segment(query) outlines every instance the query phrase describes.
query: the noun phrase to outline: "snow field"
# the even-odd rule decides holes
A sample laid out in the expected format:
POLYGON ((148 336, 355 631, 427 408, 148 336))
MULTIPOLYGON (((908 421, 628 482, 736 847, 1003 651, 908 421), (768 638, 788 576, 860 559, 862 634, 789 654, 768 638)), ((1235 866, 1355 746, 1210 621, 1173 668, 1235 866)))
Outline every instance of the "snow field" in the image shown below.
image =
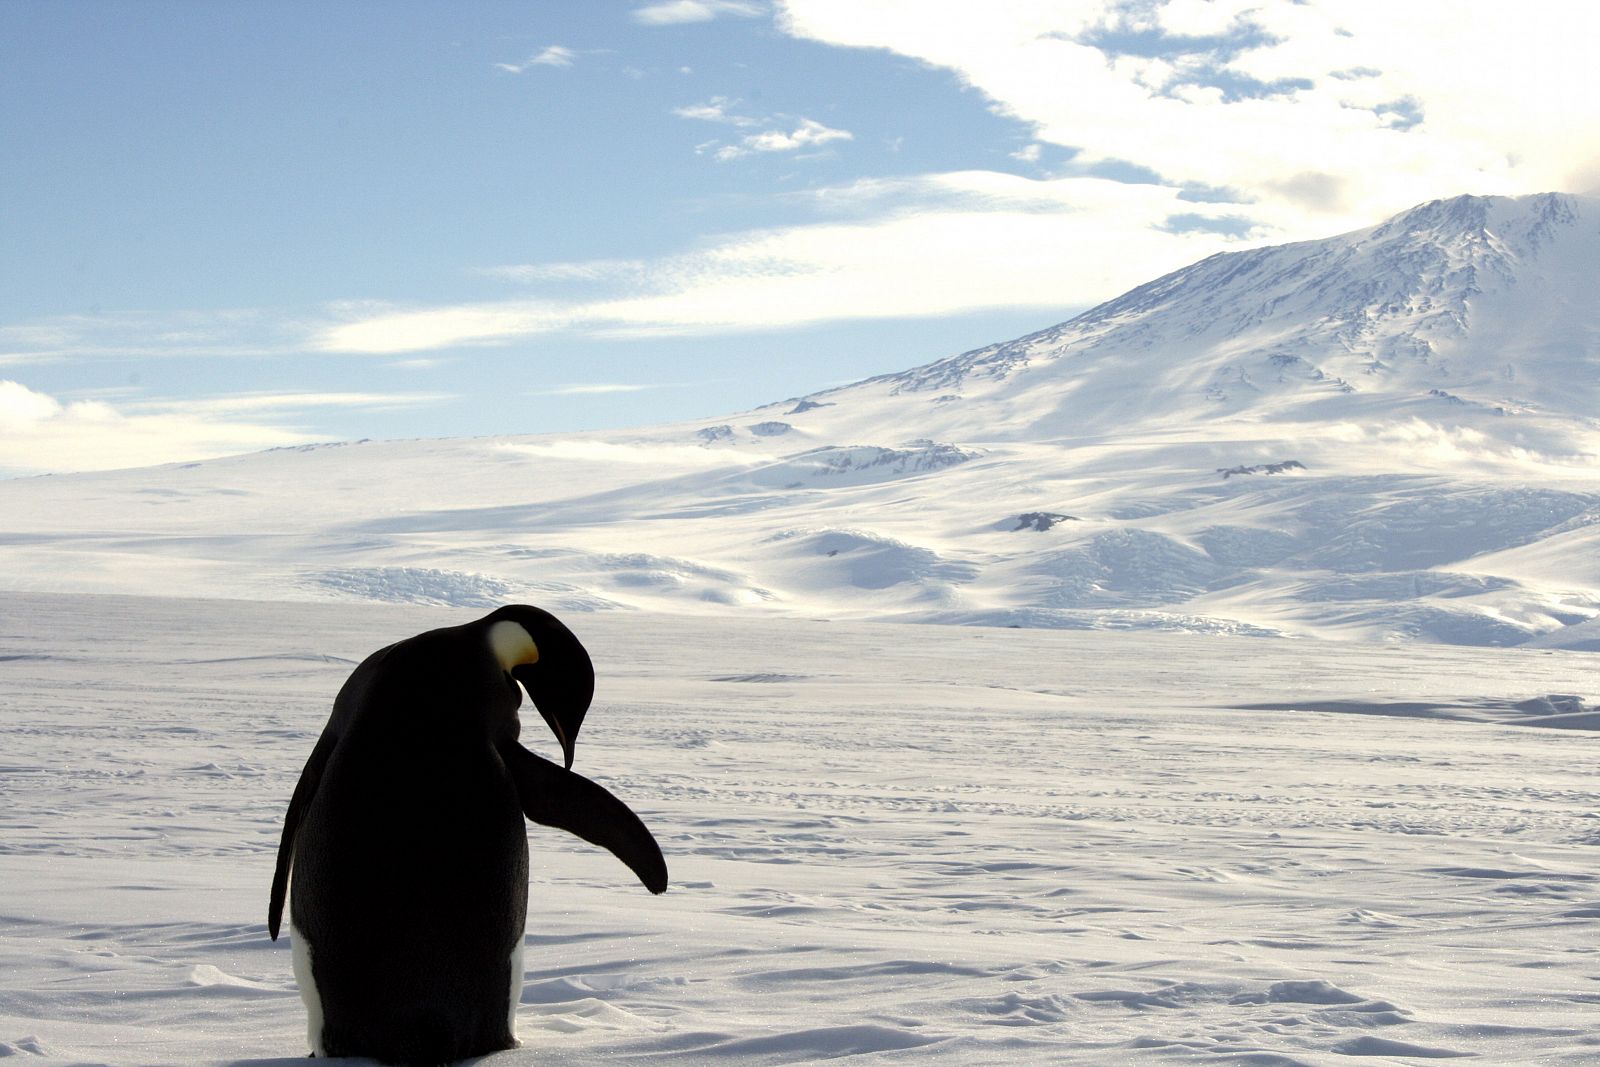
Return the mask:
MULTIPOLYGON (((534 854, 520 1048, 493 1063, 799 1063, 855 1055, 867 1062, 1308 1064, 1419 1063, 1470 1055, 1485 1063, 1590 1064, 1600 1057, 1593 1021, 1600 970, 1596 743, 1592 657, 1570 652, 1358 645, 1188 634, 1061 632, 601 612, 567 619, 594 655, 599 683, 575 766, 622 796, 652 827, 668 856, 674 887, 651 899, 612 857, 546 828, 529 827, 534 854)), ((384 605, 262 603, 8 594, 0 608, 0 1054, 65 1063, 269 1065, 303 1061, 303 1019, 285 943, 266 940, 265 904, 283 808, 338 686, 358 659, 390 640, 482 613, 384 605)), ((531 716, 524 741, 548 754, 554 746, 531 716)))
POLYGON ((1600 303, 1600 199, 1552 194, 1513 198, 1465 196, 1421 205, 1373 227, 1321 240, 1215 255, 1036 334, 746 412, 676 425, 570 435, 320 445, 136 470, 0 481, 0 587, 45 592, 203 595, 251 600, 351 600, 470 607, 531 598, 563 612, 621 608, 725 618, 730 607, 754 616, 1285 635, 1371 642, 1591 648, 1600 607, 1600 303), (1042 528, 1019 521, 1030 514, 1072 516, 1042 528))

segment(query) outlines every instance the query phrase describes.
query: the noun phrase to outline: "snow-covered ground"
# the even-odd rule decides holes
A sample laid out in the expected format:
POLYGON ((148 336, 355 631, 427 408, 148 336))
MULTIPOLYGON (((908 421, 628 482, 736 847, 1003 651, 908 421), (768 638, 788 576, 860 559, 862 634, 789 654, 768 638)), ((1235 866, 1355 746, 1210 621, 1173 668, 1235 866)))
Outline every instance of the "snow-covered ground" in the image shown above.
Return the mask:
MULTIPOLYGON (((670 861, 673 889, 652 899, 611 856, 536 826, 520 1049, 488 1059, 495 1064, 638 1062, 781 1064, 857 1055, 865 1062, 1016 1063, 1419 1064, 1456 1056, 1494 1064, 1592 1064, 1600 1060, 1600 883, 1594 659, 1579 652, 1360 644, 1213 635, 966 628, 769 618, 728 610, 717 618, 616 611, 568 618, 596 660, 598 688, 575 765, 625 798, 652 826, 670 861)), ((0 1055, 39 1063, 289 1065, 306 1051, 287 945, 265 936, 267 896, 282 811, 335 691, 357 659, 395 638, 480 613, 409 606, 17 594, 0 598, 0 1055)), ((536 718, 524 739, 550 753, 536 718)))
POLYGON ((874 620, 1305 636, 1377 642, 1596 647, 1600 597, 1600 198, 1550 195, 1432 202, 1365 230, 1323 240, 1214 256, 1039 333, 879 378, 698 423, 601 433, 315 446, 148 469, 0 481, 0 589, 480 606, 525 599, 565 612, 612 608, 690 614, 874 620))

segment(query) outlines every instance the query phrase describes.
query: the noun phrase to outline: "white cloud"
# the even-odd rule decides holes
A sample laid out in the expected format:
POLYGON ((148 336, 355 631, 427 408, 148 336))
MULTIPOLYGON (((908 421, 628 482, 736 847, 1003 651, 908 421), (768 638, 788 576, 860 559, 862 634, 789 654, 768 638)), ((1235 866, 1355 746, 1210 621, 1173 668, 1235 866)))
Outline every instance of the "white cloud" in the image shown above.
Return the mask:
POLYGON ((660 384, 608 383, 581 383, 556 386, 532 391, 527 395, 534 396, 568 396, 625 394, 667 387, 660 384))
MULTIPOLYGON (((321 323, 288 323, 274 334, 258 319, 130 320, 120 331, 63 319, 0 330, 0 360, 45 358, 52 353, 194 354, 310 347, 323 351, 384 354, 418 353, 550 333, 627 336, 766 330, 837 320, 944 315, 999 307, 1065 311, 1109 296, 1208 254, 1243 245, 1207 227, 1272 241, 1316 237, 1356 228, 1433 196, 1559 187, 1600 159, 1600 96, 1588 88, 1586 46, 1600 26, 1600 8, 1568 8, 1561 33, 1548 0, 1454 17, 1436 7, 1350 0, 1149 0, 1065 5, 1049 0, 934 5, 876 0, 785 0, 781 25, 788 33, 841 46, 886 49, 950 70, 989 99, 992 108, 1026 122, 1033 139, 1016 158, 1045 167, 1074 148, 1073 171, 1038 180, 980 170, 858 183, 805 192, 823 221, 712 237, 693 249, 647 261, 606 259, 492 267, 483 272, 503 282, 540 287, 537 297, 412 307, 365 303, 331 307, 321 323), (1160 177, 1139 186, 1083 175, 1088 164, 1135 163, 1160 177)), ((718 127, 700 150, 729 161, 761 152, 794 153, 848 140, 851 134, 799 116, 760 116, 734 98, 714 96, 674 113, 718 127)), ((650 5, 646 19, 688 18, 685 5, 650 5)))
POLYGON ((373 308, 343 323, 324 328, 313 339, 312 346, 325 351, 373 354, 399 354, 466 345, 498 342, 516 337, 552 332, 577 325, 572 307, 553 301, 509 301, 497 303, 481 303, 414 311, 373 308))
POLYGON ((636 275, 648 269, 648 264, 643 260, 600 259, 587 261, 508 265, 478 269, 475 273, 504 281, 522 283, 545 281, 600 281, 636 275))
POLYGON ((723 96, 715 96, 705 103, 675 108, 672 113, 685 119, 723 123, 740 127, 750 127, 761 125, 759 120, 730 111, 730 107, 735 105, 735 101, 723 96))
POLYGON ((124 406, 128 412, 137 413, 206 416, 272 412, 298 413, 317 408, 335 408, 383 411, 406 410, 452 400, 452 395, 431 393, 311 392, 287 393, 248 392, 221 396, 179 400, 149 400, 130 402, 124 406))
POLYGON ((1153 0, 1137 5, 1111 0, 1069 6, 1047 0, 909 5, 901 0, 780 0, 779 26, 793 35, 842 46, 887 49, 954 72, 990 99, 996 109, 1032 125, 1037 140, 1077 149, 1080 164, 1125 160, 1154 171, 1175 188, 1187 183, 1233 190, 1258 203, 1257 217, 1279 225, 1297 216, 1296 236, 1360 225, 1429 198, 1466 192, 1519 193, 1565 188, 1600 152, 1600 95, 1592 89, 1592 43, 1600 34, 1600 6, 1549 0, 1473 6, 1470 15, 1441 4, 1397 4, 1387 0, 1153 0))
POLYGON ((742 0, 665 0, 635 9, 632 14, 635 21, 645 25, 653 26, 705 22, 723 15, 742 17, 757 17, 765 11, 762 5, 742 0))
POLYGON ((853 134, 848 131, 832 128, 809 118, 778 115, 760 119, 737 112, 738 102, 722 96, 714 96, 705 103, 675 108, 672 113, 681 118, 725 124, 741 129, 766 128, 746 135, 737 144, 724 144, 714 140, 695 146, 698 153, 711 151, 718 160, 727 161, 759 153, 792 152, 833 142, 853 140, 853 134))
POLYGON ((0 326, 0 366, 79 359, 121 359, 180 357, 216 358, 281 356, 304 351, 303 340, 312 324, 271 309, 220 309, 57 316, 33 322, 0 326))
POLYGON ((495 63, 494 68, 507 73, 521 74, 537 66, 561 68, 571 67, 577 55, 572 49, 558 45, 552 45, 531 56, 521 64, 495 63))
POLYGON ((50 396, 35 392, 17 382, 9 380, 0 380, 0 427, 12 432, 32 426, 60 415, 63 409, 61 404, 50 396))
POLYGON ((854 135, 847 131, 828 127, 813 120, 802 118, 797 126, 786 132, 782 130, 769 130, 744 137, 739 144, 723 146, 715 152, 716 159, 727 161, 758 153, 790 152, 838 141, 852 140, 854 135))
POLYGON ((557 45, 552 45, 528 61, 530 65, 539 66, 568 67, 572 65, 576 54, 570 49, 557 45))
POLYGON ((227 421, 202 413, 173 411, 151 414, 127 414, 100 400, 63 403, 11 380, 0 382, 0 471, 11 473, 61 472, 129 467, 216 456, 321 439, 306 432, 252 422, 227 421))
POLYGON ((298 427, 274 423, 273 416, 292 418, 313 408, 330 407, 390 410, 443 400, 437 395, 353 393, 251 393, 183 401, 151 400, 114 405, 102 400, 62 401, 12 380, 0 380, 0 472, 12 474, 113 469, 205 458, 327 439, 298 427))
POLYGON ((662 259, 630 277, 619 292, 605 298, 514 300, 414 309, 365 309, 317 336, 316 346, 337 352, 396 353, 464 345, 502 343, 521 336, 568 331, 609 337, 776 330, 834 320, 946 315, 998 307, 1064 310, 1106 297, 1231 244, 1226 237, 1202 231, 1175 233, 1163 229, 1174 214, 1226 217, 1240 210, 1237 204, 1194 204, 1179 200, 1177 190, 1079 177, 1040 181, 990 172, 964 172, 920 178, 870 181, 814 194, 819 206, 848 220, 732 234, 694 251, 662 259))

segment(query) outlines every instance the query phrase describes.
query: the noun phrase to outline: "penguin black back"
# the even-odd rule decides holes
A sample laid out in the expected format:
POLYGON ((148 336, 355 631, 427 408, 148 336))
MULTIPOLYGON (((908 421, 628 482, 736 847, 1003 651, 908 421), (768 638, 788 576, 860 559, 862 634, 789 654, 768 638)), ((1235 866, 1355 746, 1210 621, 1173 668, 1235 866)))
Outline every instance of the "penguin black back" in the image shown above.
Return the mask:
POLYGON ((567 766, 593 690, 593 670, 583 645, 549 613, 521 605, 504 608, 472 624, 430 631, 382 649, 359 665, 336 697, 332 714, 302 773, 286 815, 269 909, 269 930, 276 939, 286 896, 291 914, 296 975, 306 1004, 312 1050, 319 1055, 361 1055, 396 1064, 436 1064, 513 1047, 527 897, 528 858, 524 817, 573 832, 616 853, 654 893, 666 889, 666 865, 652 836, 630 809, 604 789, 519 745, 521 682, 561 744, 567 766))

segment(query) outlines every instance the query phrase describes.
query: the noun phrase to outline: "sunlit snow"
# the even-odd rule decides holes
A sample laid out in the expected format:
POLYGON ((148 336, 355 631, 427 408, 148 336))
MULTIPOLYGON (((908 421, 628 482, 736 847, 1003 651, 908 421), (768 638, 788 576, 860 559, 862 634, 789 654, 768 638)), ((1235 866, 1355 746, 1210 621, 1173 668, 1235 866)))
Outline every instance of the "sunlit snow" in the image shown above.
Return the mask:
POLYGON ((39 591, 167 593, 252 599, 345 599, 468 606, 522 598, 564 611, 610 608, 1074 628, 1139 628, 1481 645, 1594 643, 1583 625, 1600 613, 1600 336, 1600 200, 1552 195, 1435 201, 1367 230, 1314 242, 1215 256, 1035 335, 730 418, 605 434, 311 446, 160 468, 0 482, 0 586, 39 591), (1042 530, 1019 522, 1026 515, 1071 516, 1042 530))
MULTIPOLYGON (((1351 644, 1183 634, 1070 632, 750 619, 740 622, 613 611, 570 619, 595 659, 599 684, 575 765, 627 800, 651 826, 669 859, 673 888, 655 899, 610 855, 551 829, 529 827, 534 858, 518 1049, 489 1063, 796 1063, 861 1053, 873 1062, 1343 1064, 1351 1054, 1399 1064, 1468 1054, 1488 1063, 1592 1064, 1600 913, 1593 665, 1585 653, 1351 644)), ((24 595, 0 603, 0 692, 0 1051, 57 1063, 289 1065, 307 1050, 287 945, 265 937, 267 894, 284 807, 337 688, 358 658, 397 637, 482 614, 450 609, 24 595)), ((525 711, 524 740, 549 755, 555 743, 525 711)))
POLYGON ((652 899, 610 855, 536 826, 519 1049, 493 1063, 792 1063, 861 1055, 873 1062, 1327 1065, 1475 1057, 1486 1063, 1594 1064, 1599 912, 1595 652, 1600 645, 1600 200, 1549 196, 1442 200, 1340 238, 1213 257, 1038 334, 743 414, 627 432, 310 446, 168 467, 0 481, 0 673, 0 1055, 80 1064, 290 1064, 307 1051, 287 946, 265 937, 267 889, 288 794, 346 674, 378 646, 518 600, 563 616, 590 649, 599 683, 575 764, 641 813, 666 850, 674 887, 652 899))

